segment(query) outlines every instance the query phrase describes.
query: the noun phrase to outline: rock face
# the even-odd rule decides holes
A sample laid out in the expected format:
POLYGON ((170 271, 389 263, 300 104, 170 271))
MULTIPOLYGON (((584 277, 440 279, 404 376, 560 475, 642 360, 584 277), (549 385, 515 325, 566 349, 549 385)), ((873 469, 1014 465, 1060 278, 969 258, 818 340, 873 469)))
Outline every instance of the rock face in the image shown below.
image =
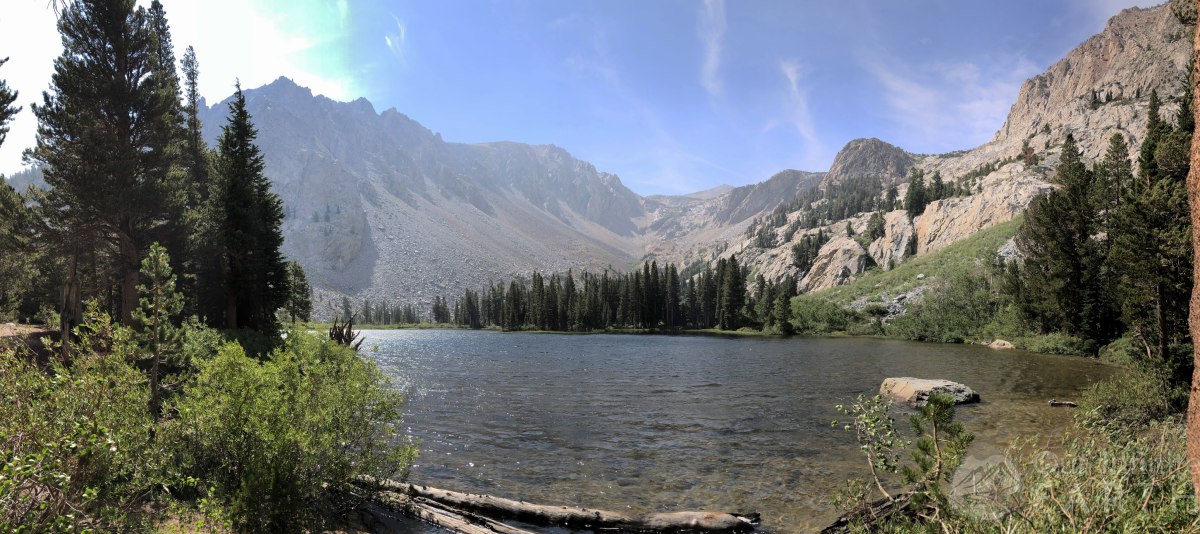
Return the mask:
POLYGON ((895 210, 884 215, 884 235, 872 242, 869 248, 869 252, 875 263, 885 269, 890 269, 893 263, 898 264, 908 257, 911 252, 910 247, 916 238, 915 230, 905 210, 895 210))
POLYGON ((887 186, 904 180, 910 168, 916 161, 915 157, 900 148, 875 138, 857 139, 848 142, 836 156, 822 183, 822 187, 840 183, 850 178, 866 177, 877 178, 887 186))
POLYGON ((809 272, 800 282, 800 291, 808 292, 846 284, 853 280, 855 276, 863 272, 868 265, 869 256, 860 244, 856 241, 843 235, 834 237, 821 248, 809 272))
POLYGON ((1020 145, 1022 139, 1030 139, 1030 144, 1039 149, 1046 140, 1059 140, 1068 132, 1075 132, 1083 155, 1092 159, 1101 157, 1111 133, 1124 133, 1132 146, 1137 146, 1146 135, 1145 99, 1153 89, 1164 97, 1178 94, 1186 76, 1191 49, 1191 36, 1172 14, 1166 5, 1148 9, 1130 8, 1111 18, 1103 32, 1090 38, 1042 74, 1032 77, 1024 83, 1005 123, 996 134, 994 142, 1020 145))
POLYGON ((987 346, 992 349, 1001 350, 1006 350, 1015 349, 1015 346, 1011 343, 1005 340, 1000 339, 996 339, 987 346))
POLYGON ((970 196, 944 199, 930 203, 922 214, 915 219, 916 255, 923 255, 937 250, 991 226, 1011 220, 1022 212, 1035 197, 1051 189, 1051 185, 1043 179, 1046 168, 1027 169, 1023 163, 1013 162, 999 169, 983 180, 981 192, 970 196))
POLYGON ((941 379, 924 379, 908 377, 886 378, 880 386, 880 394, 888 396, 898 402, 904 402, 916 407, 925 406, 931 394, 937 393, 947 394, 955 398, 955 404, 975 403, 980 401, 980 396, 968 386, 947 380, 941 379))

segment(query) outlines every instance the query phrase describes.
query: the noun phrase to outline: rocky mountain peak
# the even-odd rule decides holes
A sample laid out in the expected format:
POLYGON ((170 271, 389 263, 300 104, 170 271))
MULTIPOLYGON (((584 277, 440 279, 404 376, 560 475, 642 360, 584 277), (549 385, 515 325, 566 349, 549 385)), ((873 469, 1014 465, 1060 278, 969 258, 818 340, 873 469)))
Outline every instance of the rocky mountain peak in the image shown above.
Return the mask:
POLYGON ((854 139, 845 145, 835 158, 823 182, 822 187, 839 183, 849 178, 864 177, 878 177, 886 184, 896 183, 904 179, 915 160, 914 156, 900 148, 875 138, 854 139))
POLYGON ((1124 133, 1131 146, 1137 146, 1146 134, 1145 102, 1152 89, 1163 98, 1165 114, 1173 111, 1172 97, 1182 93, 1191 53, 1189 30, 1182 25, 1165 4, 1154 8, 1129 8, 1111 18, 1103 31, 1085 41, 1044 72, 1029 79, 1024 83, 1006 121, 994 137, 993 143, 1002 145, 1010 151, 1017 150, 1026 139, 1036 150, 1048 143, 1058 143, 1067 132, 1074 133, 1084 155, 1089 158, 1099 158, 1113 133, 1124 133))

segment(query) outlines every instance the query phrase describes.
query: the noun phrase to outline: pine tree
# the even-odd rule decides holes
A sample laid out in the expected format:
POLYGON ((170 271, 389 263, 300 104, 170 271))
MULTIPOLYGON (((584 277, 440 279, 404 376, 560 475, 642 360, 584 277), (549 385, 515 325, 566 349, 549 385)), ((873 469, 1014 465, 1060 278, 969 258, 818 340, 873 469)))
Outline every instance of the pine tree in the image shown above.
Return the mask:
POLYGON ((918 216, 922 214, 928 201, 924 180, 924 175, 922 171, 914 167, 910 172, 910 177, 909 186, 905 194, 904 204, 910 220, 914 219, 918 216))
POLYGON ((217 325, 224 313, 225 299, 224 290, 224 268, 220 246, 220 224, 222 220, 221 206, 214 199, 220 199, 219 182, 212 180, 212 155, 204 140, 199 115, 200 98, 198 90, 199 65, 193 48, 188 46, 181 63, 184 77, 184 106, 185 128, 180 163, 186 176, 185 192, 187 196, 183 217, 188 233, 187 259, 184 263, 186 271, 183 282, 188 291, 188 312, 208 318, 210 324, 217 325))
POLYGON ((306 322, 310 320, 312 311, 311 288, 303 268, 298 261, 289 261, 287 266, 288 280, 288 296, 284 307, 289 317, 291 323, 295 323, 297 319, 306 322))
MULTIPOLYGON (((18 92, 10 88, 5 80, 0 79, 0 146, 5 142, 7 134, 10 129, 8 125, 11 121, 22 108, 20 106, 14 107, 13 105, 18 96, 18 92)), ((0 68, 10 59, 6 57, 0 60, 0 68)))
POLYGON ((283 219, 282 202, 270 189, 270 183, 264 173, 263 155, 254 143, 257 133, 246 107, 246 100, 239 83, 230 106, 230 116, 218 141, 217 173, 221 182, 221 195, 217 200, 221 208, 221 247, 225 268, 225 323, 229 329, 247 328, 266 333, 279 331, 275 312, 282 307, 288 295, 286 262, 281 252, 283 238, 280 227, 283 219))
MULTIPOLYGON (((172 160, 170 149, 177 131, 177 87, 173 90, 174 75, 163 69, 150 15, 131 0, 81 0, 65 6, 57 23, 65 50, 56 62, 50 90, 33 110, 39 121, 37 142, 30 159, 44 167, 46 181, 50 186, 43 210, 56 242, 69 259, 70 272, 64 294, 79 294, 78 257, 98 248, 114 255, 114 277, 119 281, 120 319, 128 325, 139 300, 137 290, 141 253, 149 244, 151 236, 172 216, 169 200, 178 188, 169 182, 172 160)), ((63 311, 64 327, 68 328, 79 319, 78 299, 69 298, 63 311)))
POLYGON ((1044 333, 1060 331, 1094 341, 1105 342, 1113 335, 1115 312, 1104 272, 1104 247, 1093 237, 1098 231, 1094 176, 1083 163, 1073 136, 1068 134, 1064 141, 1061 159, 1053 179, 1058 188, 1034 200, 1026 213, 1026 220, 1017 236, 1017 244, 1025 256, 1024 287, 1037 287, 1039 291, 1026 293, 1027 299, 1019 304, 1026 316, 1044 333))
POLYGON ((150 353, 150 390, 149 410, 156 420, 161 412, 160 364, 168 353, 177 350, 179 339, 178 331, 171 321, 183 310, 183 296, 176 291, 176 280, 170 266, 170 259, 165 248, 157 243, 152 243, 148 254, 142 261, 140 270, 142 283, 138 288, 140 295, 139 306, 132 314, 134 320, 139 326, 139 336, 141 343, 150 353))
MULTIPOLYGON (((1153 163, 1138 160, 1146 175, 1127 191, 1111 219, 1112 245, 1108 262, 1116 272, 1123 319, 1135 335, 1144 342, 1147 350, 1169 368, 1176 367, 1169 359, 1169 345, 1184 342, 1187 330, 1188 300, 1192 283, 1191 227, 1186 185, 1186 179, 1190 168, 1191 130, 1179 128, 1169 131, 1152 115, 1149 119, 1159 130, 1152 140, 1149 135, 1144 143, 1154 143, 1153 163)), ((1184 101, 1182 107, 1187 110, 1180 115, 1190 114, 1190 101, 1184 101)))

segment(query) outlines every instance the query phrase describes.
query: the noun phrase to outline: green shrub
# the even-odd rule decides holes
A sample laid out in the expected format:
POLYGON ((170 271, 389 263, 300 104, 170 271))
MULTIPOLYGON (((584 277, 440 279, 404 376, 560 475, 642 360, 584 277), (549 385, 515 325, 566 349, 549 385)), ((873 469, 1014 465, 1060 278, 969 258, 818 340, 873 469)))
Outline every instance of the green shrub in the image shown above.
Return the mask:
POLYGON ((1162 372, 1144 369, 1136 369, 1099 382, 1089 387, 1080 398, 1080 418, 1082 423, 1092 427, 1109 428, 1118 433, 1127 433, 1151 422, 1163 419, 1182 410, 1188 400, 1186 388, 1174 387, 1162 372))
POLYGON ((130 333, 90 305, 87 324, 79 328, 81 340, 69 367, 58 365, 48 370, 39 369, 25 358, 9 352, 0 352, 0 443, 0 531, 50 532, 90 530, 109 531, 128 526, 135 518, 129 514, 152 493, 160 460, 152 435, 144 376, 130 364, 135 355, 130 333))
POLYGON ((1074 355, 1083 355, 1092 356, 1097 353, 1097 348, 1094 342, 1062 333, 1053 333, 1043 335, 1023 337, 1017 337, 1010 340, 1015 347, 1025 350, 1049 354, 1074 355))
POLYGON ((192 489, 213 487, 217 495, 227 500, 235 524, 249 531, 293 531, 316 526, 354 503, 337 500, 330 491, 357 474, 385 477, 404 476, 416 449, 398 441, 401 400, 378 368, 349 349, 301 332, 292 332, 285 343, 264 361, 248 357, 238 344, 230 343, 222 347, 215 358, 197 362, 198 373, 175 406, 178 416, 171 426, 171 438, 179 443, 175 458, 184 472, 194 477, 192 489))
POLYGON ((793 325, 796 333, 813 334, 821 334, 845 331, 852 323, 861 320, 857 313, 819 298, 802 296, 796 298, 792 304, 793 325))
POLYGON ((1013 459, 1020 478, 1005 514, 963 530, 1007 532, 1200 532, 1200 518, 1185 458, 1186 438, 1183 425, 1178 421, 1155 422, 1136 434, 1110 435, 1103 433, 1086 433, 1070 436, 1061 457, 1052 454, 1020 455, 1013 459))

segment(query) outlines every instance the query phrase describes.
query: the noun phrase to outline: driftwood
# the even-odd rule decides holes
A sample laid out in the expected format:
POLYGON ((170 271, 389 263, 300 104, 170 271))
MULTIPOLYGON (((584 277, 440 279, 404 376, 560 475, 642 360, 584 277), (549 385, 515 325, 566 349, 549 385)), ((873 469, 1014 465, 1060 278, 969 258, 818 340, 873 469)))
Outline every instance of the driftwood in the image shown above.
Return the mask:
POLYGON ((841 534, 850 532, 852 526, 858 524, 872 524, 883 520, 897 514, 909 513, 909 506, 911 499, 911 493, 903 493, 892 499, 882 499, 865 504, 841 516, 829 526, 821 530, 821 534, 841 534))
POLYGON ((1055 399, 1051 399, 1048 404, 1052 407, 1078 407, 1077 403, 1069 401, 1059 401, 1055 399))
POLYGON ((371 491, 378 496, 407 496, 411 504, 403 511, 426 521, 441 520, 446 513, 472 524, 479 524, 480 519, 494 524, 481 530, 458 530, 465 533, 505 532, 520 534, 526 532, 500 523, 502 530, 495 527, 496 519, 511 519, 535 525, 597 530, 616 530, 624 532, 663 533, 701 532, 706 533, 736 533, 753 531, 758 523, 758 515, 706 512, 701 511, 636 514, 573 507, 540 505, 485 495, 470 494, 365 477, 356 480, 355 484, 371 491))

